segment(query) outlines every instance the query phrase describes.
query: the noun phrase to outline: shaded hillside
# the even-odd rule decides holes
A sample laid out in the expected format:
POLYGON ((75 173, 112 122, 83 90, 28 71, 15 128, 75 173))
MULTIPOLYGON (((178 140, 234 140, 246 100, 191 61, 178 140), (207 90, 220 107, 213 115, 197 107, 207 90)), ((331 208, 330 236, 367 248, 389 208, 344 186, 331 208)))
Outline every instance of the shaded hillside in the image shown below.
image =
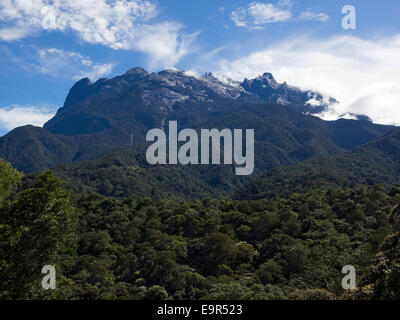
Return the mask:
POLYGON ((54 173, 63 180, 66 186, 73 194, 78 195, 85 193, 97 193, 102 195, 116 198, 133 197, 137 198, 148 197, 155 199, 188 199, 226 196, 234 190, 237 186, 241 186, 250 181, 250 177, 238 177, 234 175, 232 166, 150 166, 147 162, 144 154, 128 150, 122 150, 103 158, 82 163, 64 165, 54 168, 54 173))
POLYGON ((54 135, 46 130, 38 127, 29 126, 26 126, 15 129, 0 139, 0 156, 4 159, 12 163, 14 167, 25 172, 31 172, 43 170, 58 163, 67 163, 73 160, 76 148, 69 138, 54 135))
MULTIPOLYGON (((397 167, 400 143, 399 133, 400 129, 396 129, 389 134, 372 142, 356 148, 352 151, 329 158, 315 158, 289 166, 275 168, 260 179, 256 179, 262 172, 261 168, 278 166, 285 161, 292 162, 307 156, 301 152, 305 150, 312 153, 325 152, 331 142, 327 139, 324 147, 320 144, 310 145, 308 151, 304 146, 290 153, 291 143, 297 146, 295 138, 302 139, 301 129, 293 128, 296 133, 292 136, 274 132, 268 127, 264 130, 261 126, 256 132, 271 136, 263 138, 271 140, 276 139, 274 144, 256 142, 256 169, 253 175, 246 177, 235 176, 233 166, 149 166, 144 154, 125 149, 100 159, 87 162, 55 167, 55 171, 66 183, 69 189, 77 193, 84 191, 94 192, 107 196, 119 198, 131 196, 140 197, 188 199, 226 196, 253 180, 249 185, 235 196, 241 199, 255 199, 280 195, 284 196, 294 192, 305 192, 310 189, 363 184, 372 185, 378 183, 390 184, 398 181, 395 175, 390 178, 391 172, 400 172, 397 167), (278 147, 281 142, 286 148, 278 147)), ((334 135, 337 123, 342 128, 343 120, 339 123, 330 122, 334 135)), ((246 121, 246 117, 234 117, 243 123, 246 121)), ((308 132, 308 136, 314 137, 309 141, 319 141, 308 132)), ((319 120, 311 117, 310 122, 319 120)), ((253 117, 252 124, 258 124, 253 117)), ((327 129, 322 127, 320 133, 327 129)), ((283 124, 285 119, 281 118, 283 124)))
MULTIPOLYGON (((307 159, 314 156, 320 156, 327 157, 350 149, 355 146, 367 142, 388 132, 392 127, 388 126, 376 125, 367 121, 342 120, 327 122, 315 117, 301 113, 295 106, 285 106, 274 104, 245 104, 241 103, 231 104, 197 103, 186 105, 180 109, 176 110, 164 119, 166 129, 169 120, 177 120, 179 129, 188 128, 200 129, 205 128, 232 128, 255 129, 256 168, 261 171, 307 159)), ((53 134, 45 129, 28 126, 15 129, 5 136, 0 138, 0 156, 11 163, 19 170, 26 172, 37 172, 60 164, 90 160, 98 158, 120 148, 128 148, 142 152, 146 150, 145 136, 147 128, 141 126, 135 127, 140 133, 140 140, 133 134, 129 135, 126 130, 117 126, 99 132, 83 134, 69 135, 53 134)))
POLYGON ((357 184, 372 185, 378 184, 389 186, 400 182, 400 128, 396 128, 386 135, 364 145, 360 146, 349 152, 326 159, 322 158, 313 158, 297 164, 273 169, 260 178, 252 182, 243 189, 236 193, 235 198, 242 199, 254 199, 269 198, 277 196, 286 196, 294 192, 302 192, 312 189, 322 188, 323 189, 339 186, 352 186, 357 184))
POLYGON ((119 146, 116 142, 121 135, 119 129, 111 129, 100 134, 68 136, 62 135, 55 135, 43 128, 31 126, 25 126, 14 129, 6 135, 0 138, 0 157, 12 163, 15 168, 26 173, 38 172, 55 166, 61 164, 87 160, 102 156, 108 151, 116 150, 119 146))

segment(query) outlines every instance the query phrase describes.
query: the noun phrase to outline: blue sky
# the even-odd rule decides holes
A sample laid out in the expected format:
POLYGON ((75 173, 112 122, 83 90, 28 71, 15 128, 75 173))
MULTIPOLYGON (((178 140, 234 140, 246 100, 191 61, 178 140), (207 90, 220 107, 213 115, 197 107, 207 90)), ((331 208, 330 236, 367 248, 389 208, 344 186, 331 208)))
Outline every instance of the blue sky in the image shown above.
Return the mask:
POLYGON ((64 1, 42 0, 0 0, 0 136, 18 126, 26 124, 42 125, 62 105, 70 87, 80 78, 87 77, 94 81, 101 77, 109 78, 124 73, 134 66, 142 66, 151 71, 175 67, 201 74, 207 71, 239 80, 256 76, 265 72, 272 72, 278 80, 304 88, 317 90, 340 101, 340 105, 322 114, 322 118, 332 120, 349 113, 360 113, 368 115, 377 123, 400 124, 400 14, 400 3, 395 0, 353 0, 349 1, 303 0, 239 1, 229 0, 160 0, 156 1, 120 0, 72 0, 64 1), (356 30, 342 29, 342 7, 349 4, 356 8, 356 30))

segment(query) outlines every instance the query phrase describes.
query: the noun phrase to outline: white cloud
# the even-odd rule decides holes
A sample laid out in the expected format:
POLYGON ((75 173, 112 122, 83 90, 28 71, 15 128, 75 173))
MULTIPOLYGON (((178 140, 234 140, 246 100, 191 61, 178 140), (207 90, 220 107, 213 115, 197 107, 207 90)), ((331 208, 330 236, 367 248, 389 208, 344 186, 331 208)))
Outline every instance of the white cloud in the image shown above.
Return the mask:
POLYGON ((400 35, 391 37, 375 40, 366 40, 351 36, 338 36, 322 40, 301 37, 291 40, 284 41, 236 60, 220 60, 217 69, 220 76, 224 74, 236 80, 241 80, 245 77, 252 78, 267 71, 273 73, 279 82, 286 82, 301 88, 319 91, 327 97, 332 96, 341 102, 320 116, 325 119, 332 120, 349 113, 367 115, 375 122, 385 124, 393 124, 400 125, 400 61, 400 35))
POLYGON ((310 9, 300 13, 297 18, 292 11, 292 4, 290 0, 281 0, 276 4, 252 1, 247 7, 241 7, 235 10, 231 14, 231 18, 237 27, 245 27, 249 29, 263 29, 265 25, 273 23, 293 21, 310 20, 322 22, 325 22, 329 20, 329 16, 325 13, 315 12, 310 9))
POLYGON ((149 55, 149 64, 155 67, 164 67, 165 61, 176 62, 188 52, 188 45, 187 36, 181 33, 183 25, 173 22, 164 22, 150 23, 151 19, 157 16, 158 12, 157 6, 148 0, 117 0, 113 1, 101 0, 70 0, 66 1, 50 0, 0 0, 0 22, 12 24, 11 27, 0 29, 0 40, 10 41, 17 40, 41 31, 48 31, 72 32, 89 44, 100 44, 116 50, 136 50, 149 55))
POLYGON ((299 19, 302 20, 306 20, 310 21, 312 20, 321 22, 325 22, 329 21, 330 17, 327 14, 319 12, 315 12, 311 10, 308 10, 303 12, 299 15, 299 19))
POLYGON ((80 38, 90 43, 102 44, 117 49, 129 47, 129 32, 133 32, 137 24, 149 20, 157 14, 157 9, 153 4, 148 1, 135 0, 131 1, 127 0, 119 0, 111 2, 104 0, 70 0, 66 1, 48 0, 0 0, 0 20, 13 23, 16 27, 33 30, 42 29, 47 30, 72 31, 78 34, 80 38))
POLYGON ((58 78, 67 78, 76 80, 87 77, 94 81, 111 73, 114 66, 114 63, 99 63, 94 61, 89 57, 83 55, 77 52, 68 51, 55 48, 38 48, 34 46, 21 46, 22 53, 17 54, 7 48, 0 48, 0 53, 10 61, 18 65, 19 67, 28 72, 34 72, 49 75, 58 78))
POLYGON ((94 81, 106 75, 110 74, 113 68, 113 63, 102 64, 96 63, 86 56, 81 55, 80 53, 62 50, 54 48, 49 48, 47 49, 37 49, 37 53, 36 60, 33 65, 33 69, 42 74, 48 74, 55 77, 68 77, 76 80, 87 77, 94 81))
POLYGON ((11 41, 18 40, 31 34, 32 32, 31 30, 23 28, 17 27, 13 27, 9 28, 6 28, 0 29, 0 40, 7 41, 11 41))
POLYGON ((284 22, 289 21, 292 17, 292 15, 290 7, 290 3, 279 3, 276 5, 268 3, 256 2, 251 2, 246 8, 241 7, 236 10, 232 12, 231 17, 235 24, 239 27, 260 28, 264 25, 270 23, 284 22))
POLYGON ((13 106, 9 107, 0 107, 0 132, 6 132, 14 129, 14 128, 26 125, 32 125, 41 127, 49 120, 54 116, 55 112, 47 108, 30 106, 13 106))
POLYGON ((182 57, 188 53, 193 42, 197 36, 197 33, 189 35, 179 34, 179 30, 183 27, 179 24, 167 22, 160 24, 143 26, 140 34, 137 38, 135 44, 135 49, 147 54, 148 58, 148 65, 150 69, 156 69, 160 67, 165 68, 170 68, 175 66, 179 62, 182 57))

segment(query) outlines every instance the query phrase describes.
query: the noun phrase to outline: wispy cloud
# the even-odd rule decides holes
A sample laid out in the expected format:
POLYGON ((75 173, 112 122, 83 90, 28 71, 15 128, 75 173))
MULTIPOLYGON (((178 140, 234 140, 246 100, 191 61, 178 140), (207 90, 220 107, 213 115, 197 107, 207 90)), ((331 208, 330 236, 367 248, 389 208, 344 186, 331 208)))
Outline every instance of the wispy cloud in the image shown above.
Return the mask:
POLYGON ((268 71, 273 73, 280 82, 284 81, 304 89, 311 89, 319 91, 327 97, 332 96, 339 100, 340 104, 334 106, 319 116, 327 120, 333 120, 351 113, 367 115, 375 122, 385 124, 393 124, 400 125, 400 67, 400 35, 381 39, 363 39, 352 36, 338 36, 325 39, 314 39, 307 37, 298 37, 294 40, 289 40, 270 46, 264 50, 257 51, 235 60, 220 60, 217 74, 222 75, 224 74, 236 80, 243 80, 244 77, 251 78, 268 71))
POLYGON ((23 69, 28 72, 33 72, 47 75, 58 78, 65 78, 77 80, 82 78, 87 77, 94 81, 111 73, 115 63, 99 63, 94 61, 89 57, 76 52, 63 50, 55 48, 38 48, 35 46, 30 46, 26 47, 22 46, 23 55, 18 54, 6 48, 2 48, 3 55, 23 69))
POLYGON ((186 55, 191 51, 192 44, 197 37, 199 33, 187 34, 181 34, 180 32, 182 25, 170 22, 166 22, 160 24, 143 26, 134 43, 133 49, 137 50, 146 54, 148 58, 147 64, 150 69, 165 68, 172 68, 186 55))
POLYGON ((66 76, 76 80, 86 77, 95 80, 103 76, 110 74, 113 68, 113 64, 111 63, 102 64, 94 62, 90 57, 84 56, 79 53, 52 48, 46 49, 37 49, 37 60, 35 65, 34 63, 34 68, 41 73, 57 77, 61 76, 64 77, 66 76))
POLYGON ((14 41, 28 36, 32 34, 32 30, 29 30, 29 28, 13 27, 9 27, 11 28, 4 28, 0 29, 0 40, 7 41, 14 41))
POLYGON ((70 0, 66 1, 44 0, 0 0, 0 21, 12 25, 0 29, 0 40, 7 41, 14 41, 36 33, 56 31, 63 32, 71 32, 84 41, 91 44, 100 44, 116 50, 134 50, 148 54, 150 64, 155 67, 162 67, 174 64, 189 51, 189 46, 195 35, 187 35, 182 32, 183 26, 179 23, 166 21, 153 23, 149 21, 158 15, 158 8, 154 3, 144 0, 117 0, 113 1, 101 0, 70 0))
POLYGON ((17 127, 26 125, 43 126, 43 124, 53 117, 55 113, 54 108, 39 107, 29 106, 10 106, 8 107, 0 107, 0 134, 5 133, 17 127))
POLYGON ((297 16, 293 13, 291 0, 282 0, 275 4, 255 1, 250 3, 247 7, 241 7, 235 10, 231 14, 231 18, 237 27, 242 27, 256 30, 263 29, 268 24, 292 21, 309 20, 324 22, 329 21, 329 16, 324 13, 314 11, 310 9, 302 12, 297 16))
POLYGON ((329 15, 325 14, 325 13, 313 11, 312 9, 308 9, 308 10, 301 12, 299 16, 299 19, 302 20, 314 21, 325 22, 329 21, 330 19, 329 15))

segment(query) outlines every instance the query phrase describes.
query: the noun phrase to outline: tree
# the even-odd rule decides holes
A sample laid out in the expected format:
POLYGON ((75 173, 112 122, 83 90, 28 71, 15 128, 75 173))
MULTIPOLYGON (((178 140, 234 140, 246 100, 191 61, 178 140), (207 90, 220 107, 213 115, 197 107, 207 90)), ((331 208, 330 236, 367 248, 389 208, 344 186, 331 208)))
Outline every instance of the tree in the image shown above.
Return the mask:
POLYGON ((146 292, 145 297, 145 299, 148 300, 157 301, 168 300, 168 295, 166 291, 163 287, 156 285, 157 286, 153 286, 146 292))
MULTIPOLYGON (((61 187, 62 183, 51 171, 47 171, 37 178, 32 188, 27 189, 13 196, 14 200, 6 198, 9 203, 1 208, 0 225, 2 230, 0 243, 2 248, 0 253, 1 269, 0 275, 1 279, 1 286, 0 291, 3 298, 29 298, 31 288, 40 284, 42 266, 57 264, 57 254, 61 248, 74 246, 76 239, 76 231, 78 219, 78 212, 74 207, 66 191, 61 187)), ((5 186, 9 188, 15 185, 16 173, 10 174, 10 168, 6 169, 9 177, 8 181, 2 182, 2 189, 5 186)))
POLYGON ((23 175, 16 170, 7 162, 0 158, 0 207, 4 206, 4 201, 10 196, 20 182, 23 175))
POLYGON ((206 273, 211 274, 218 274, 218 265, 225 265, 229 266, 234 259, 236 254, 236 246, 234 241, 230 237, 225 234, 221 233, 212 233, 208 238, 205 245, 205 249, 207 253, 207 258, 205 268, 206 273))
POLYGON ((263 284, 272 284, 277 283, 280 281, 284 280, 283 273, 283 268, 278 263, 273 260, 269 260, 269 261, 261 265, 257 273, 258 276, 263 284))
POLYGON ((386 238, 382 247, 376 258, 375 264, 371 266, 370 270, 362 280, 358 289, 353 296, 359 299, 375 299, 396 300, 400 300, 400 232, 386 238))

